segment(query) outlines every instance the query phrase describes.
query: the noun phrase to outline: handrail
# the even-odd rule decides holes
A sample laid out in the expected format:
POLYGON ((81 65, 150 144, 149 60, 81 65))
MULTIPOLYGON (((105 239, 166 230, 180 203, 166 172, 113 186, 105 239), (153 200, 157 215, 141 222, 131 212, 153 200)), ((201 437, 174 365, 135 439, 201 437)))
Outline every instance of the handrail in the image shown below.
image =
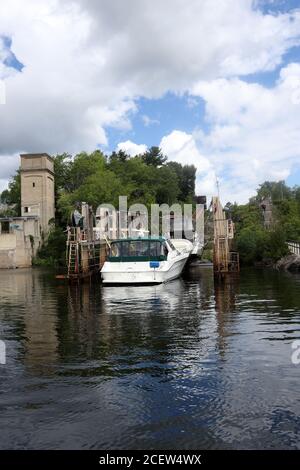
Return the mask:
POLYGON ((300 256, 300 242, 294 241, 286 241, 287 245, 291 253, 295 254, 300 256))

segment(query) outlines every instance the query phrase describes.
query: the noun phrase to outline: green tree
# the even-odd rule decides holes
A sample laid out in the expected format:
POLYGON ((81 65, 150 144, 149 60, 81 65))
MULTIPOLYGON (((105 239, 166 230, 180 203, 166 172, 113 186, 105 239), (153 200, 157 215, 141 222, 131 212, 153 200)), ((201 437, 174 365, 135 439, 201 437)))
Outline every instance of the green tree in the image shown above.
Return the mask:
POLYGON ((152 165, 156 167, 159 166, 163 165, 167 160, 167 156, 163 155, 162 151, 159 147, 155 146, 153 146, 145 152, 142 156, 143 161, 148 165, 152 165))
POLYGON ((268 181, 259 186, 256 197, 252 198, 248 204, 242 205, 234 204, 230 206, 233 221, 235 222, 237 247, 240 253, 241 261, 247 263, 269 259, 276 261, 287 253, 286 240, 300 240, 300 202, 297 198, 298 192, 298 187, 291 189, 283 182, 268 182, 268 181), (266 230, 263 225, 263 220, 260 206, 260 202, 263 197, 272 197, 273 225, 271 229, 266 230))
POLYGON ((259 187, 257 191, 257 196, 258 200, 260 200, 266 197, 271 197, 271 198, 273 202, 285 199, 289 199, 291 197, 292 193, 291 189, 286 185, 284 181, 274 182, 267 181, 262 184, 259 187))
POLYGON ((71 184, 70 190, 72 191, 76 190, 80 188, 85 179, 104 169, 106 165, 106 158, 100 150, 97 150, 89 154, 85 152, 82 152, 76 155, 70 167, 70 171, 69 175, 71 184))
POLYGON ((54 162, 55 184, 55 192, 57 196, 59 192, 62 189, 71 191, 73 187, 71 171, 72 165, 72 156, 67 153, 62 153, 64 154, 59 154, 54 157, 54 162))
POLYGON ((178 199, 183 202, 192 202, 195 192, 196 171, 196 167, 193 165, 186 165, 182 166, 179 162, 167 162, 167 166, 175 171, 178 179, 179 190, 178 199))
POLYGON ((48 237, 46 242, 42 245, 32 263, 36 265, 55 266, 64 266, 65 264, 66 233, 64 232, 62 227, 56 226, 51 229, 48 237))
POLYGON ((10 214, 14 216, 19 216, 21 213, 21 182, 20 169, 18 169, 15 175, 10 180, 8 185, 8 189, 2 192, 0 198, 2 202, 12 207, 10 209, 10 214))
POLYGON ((170 205, 178 201, 178 197, 180 190, 179 191, 178 178, 176 172, 172 168, 165 166, 160 167, 156 169, 155 175, 156 179, 156 203, 161 204, 166 203, 170 205))

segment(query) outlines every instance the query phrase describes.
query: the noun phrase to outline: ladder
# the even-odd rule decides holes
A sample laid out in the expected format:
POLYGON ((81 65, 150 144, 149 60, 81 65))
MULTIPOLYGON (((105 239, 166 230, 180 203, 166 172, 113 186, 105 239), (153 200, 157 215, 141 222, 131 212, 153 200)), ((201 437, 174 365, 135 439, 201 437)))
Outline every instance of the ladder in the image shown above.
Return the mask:
POLYGON ((237 252, 231 251, 232 240, 234 236, 234 226, 233 222, 228 220, 218 197, 213 197, 212 202, 214 232, 214 270, 215 274, 221 274, 229 272, 239 272, 239 256, 237 252))
POLYGON ((68 268, 68 276, 76 274, 78 274, 79 263, 78 256, 78 243, 76 242, 70 242, 69 245, 69 249, 68 268))

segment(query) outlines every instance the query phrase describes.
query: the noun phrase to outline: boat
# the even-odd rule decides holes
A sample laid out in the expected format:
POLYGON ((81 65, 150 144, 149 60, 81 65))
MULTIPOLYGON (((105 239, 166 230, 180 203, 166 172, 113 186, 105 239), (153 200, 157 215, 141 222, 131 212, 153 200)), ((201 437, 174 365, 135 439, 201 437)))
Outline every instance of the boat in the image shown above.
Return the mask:
POLYGON ((101 270, 101 276, 104 284, 161 284, 172 280, 180 276, 189 257, 191 251, 191 247, 183 246, 181 250, 176 248, 173 244, 171 240, 164 237, 146 237, 144 238, 130 238, 114 240, 110 242, 110 248, 109 255, 101 270))
POLYGON ((190 240, 186 239, 171 239, 172 243, 178 251, 183 252, 183 251, 187 251, 190 253, 192 253, 194 248, 194 246, 192 242, 190 240))

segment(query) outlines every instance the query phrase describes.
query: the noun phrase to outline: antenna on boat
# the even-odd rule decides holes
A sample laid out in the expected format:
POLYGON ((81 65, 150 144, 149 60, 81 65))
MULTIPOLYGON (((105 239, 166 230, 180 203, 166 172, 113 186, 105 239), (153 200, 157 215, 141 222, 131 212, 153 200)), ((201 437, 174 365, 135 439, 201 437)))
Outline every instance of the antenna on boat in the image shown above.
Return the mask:
POLYGON ((106 242, 106 244, 107 244, 110 249, 111 247, 111 245, 106 235, 107 234, 104 234, 104 238, 106 242))
POLYGON ((219 181, 217 175, 218 174, 215 174, 216 181, 217 193, 219 199, 220 197, 220 190, 219 181))

